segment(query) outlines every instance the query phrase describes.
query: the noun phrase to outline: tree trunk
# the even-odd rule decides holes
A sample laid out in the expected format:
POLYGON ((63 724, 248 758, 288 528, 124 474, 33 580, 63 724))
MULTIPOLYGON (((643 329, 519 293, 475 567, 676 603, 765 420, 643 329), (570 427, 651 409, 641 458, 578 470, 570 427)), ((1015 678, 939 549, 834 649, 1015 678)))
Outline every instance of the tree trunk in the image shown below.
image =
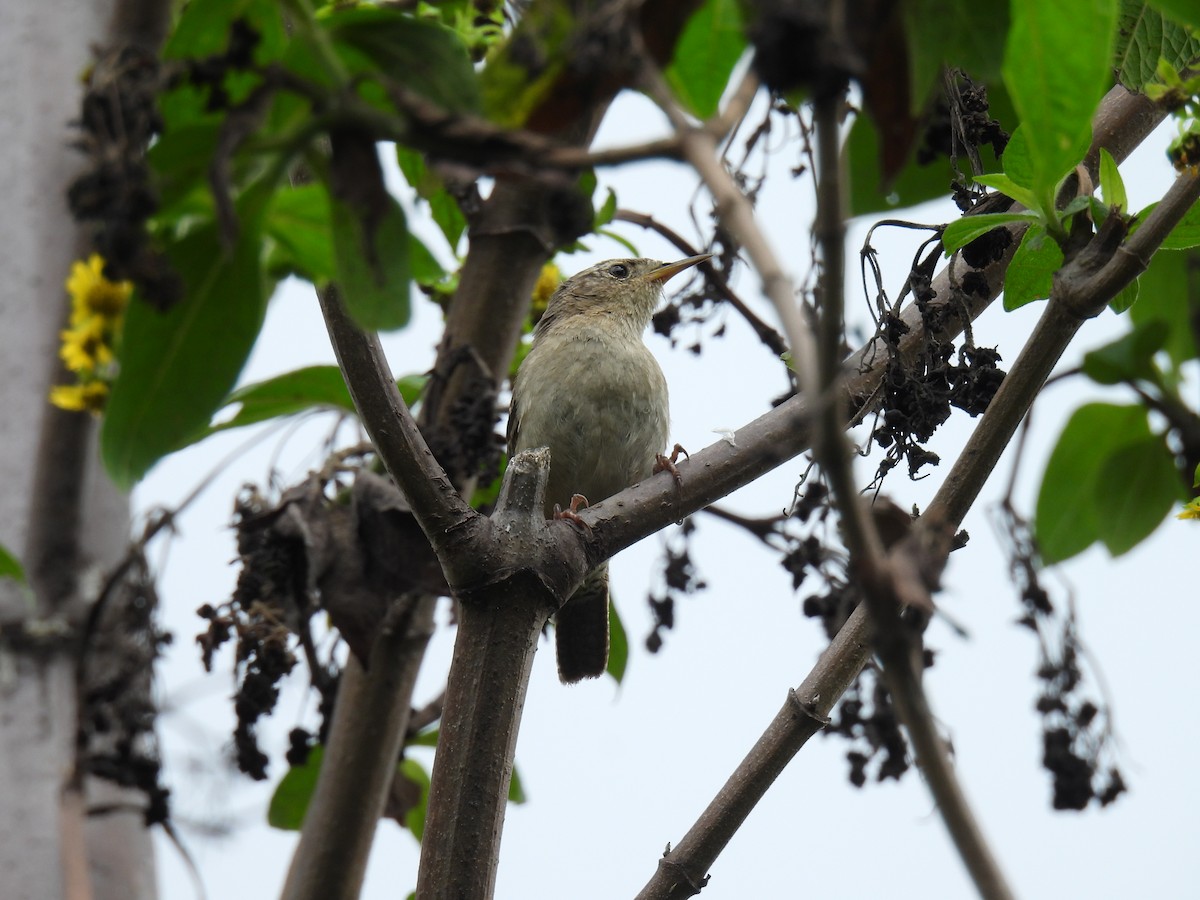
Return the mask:
POLYGON ((68 311, 63 285, 73 260, 85 255, 84 235, 71 220, 65 202, 65 186, 82 165, 67 124, 78 117, 82 74, 91 59, 91 46, 104 42, 119 15, 111 0, 84 4, 61 0, 8 5, 0 33, 0 122, 4 124, 6 164, 0 168, 0 191, 7 208, 0 220, 0 332, 5 342, 0 369, 0 542, 23 563, 28 584, 0 578, 0 879, 5 898, 150 898, 156 894, 150 838, 138 810, 144 799, 88 780, 81 790, 69 789, 74 768, 77 705, 76 680, 80 627, 102 581, 128 543, 128 501, 107 480, 99 468, 94 423, 88 415, 55 410, 46 400, 51 383, 68 381, 58 359, 58 335, 68 311), (122 804, 131 809, 89 819, 89 807, 122 804))

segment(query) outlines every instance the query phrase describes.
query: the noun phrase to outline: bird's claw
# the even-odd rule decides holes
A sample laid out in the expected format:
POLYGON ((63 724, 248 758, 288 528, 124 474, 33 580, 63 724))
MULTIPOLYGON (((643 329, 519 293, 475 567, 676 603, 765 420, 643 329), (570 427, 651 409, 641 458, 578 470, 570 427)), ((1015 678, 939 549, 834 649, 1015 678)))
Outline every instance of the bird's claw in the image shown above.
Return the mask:
POLYGON ((554 504, 553 516, 554 520, 566 520, 582 528, 582 530, 590 534, 591 528, 577 513, 578 509, 588 507, 589 503, 585 496, 573 493, 568 510, 563 510, 559 504, 554 504))
POLYGON ((653 474, 666 471, 671 473, 677 485, 681 488, 683 481, 681 475, 676 466, 680 454, 689 459, 690 455, 680 444, 676 443, 669 456, 661 453, 656 454, 653 474))

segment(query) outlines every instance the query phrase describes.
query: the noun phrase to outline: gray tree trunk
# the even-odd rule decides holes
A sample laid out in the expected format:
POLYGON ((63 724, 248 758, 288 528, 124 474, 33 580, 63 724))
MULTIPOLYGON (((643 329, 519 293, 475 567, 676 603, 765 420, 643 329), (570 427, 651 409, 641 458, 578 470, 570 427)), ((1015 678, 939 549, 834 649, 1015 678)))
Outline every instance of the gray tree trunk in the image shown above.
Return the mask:
POLYGON ((0 483, 0 543, 21 560, 29 586, 0 579, 0 893, 11 900, 53 898, 153 898, 155 883, 151 841, 136 809, 141 799, 86 780, 83 792, 66 789, 73 771, 77 703, 75 683, 79 625, 104 576, 128 544, 128 501, 102 476, 95 447, 95 424, 88 415, 58 411, 46 402, 50 384, 69 381, 57 360, 58 336, 68 311, 63 284, 73 260, 85 255, 84 240, 65 207, 65 187, 82 166, 82 158, 68 146, 73 137, 66 123, 78 117, 82 73, 91 60, 91 46, 107 41, 115 9, 112 0, 81 4, 72 0, 5 1, 0 38, 0 132, 4 137, 4 165, 0 167, 0 191, 6 210, 0 218, 0 483), (133 810, 89 819, 90 806, 133 802, 133 810))

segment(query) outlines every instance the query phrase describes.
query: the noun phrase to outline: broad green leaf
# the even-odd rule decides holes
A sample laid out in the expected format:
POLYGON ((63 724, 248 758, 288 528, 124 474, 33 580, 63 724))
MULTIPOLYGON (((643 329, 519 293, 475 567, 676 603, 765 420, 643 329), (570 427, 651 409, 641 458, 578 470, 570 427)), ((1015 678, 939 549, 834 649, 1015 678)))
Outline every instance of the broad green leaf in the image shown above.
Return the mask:
POLYGON ((612 222, 617 208, 617 199, 615 191, 611 187, 607 189, 607 195, 605 201, 597 211, 594 218, 593 227, 598 229, 612 222))
POLYGON ((452 30, 436 22, 416 18, 399 10, 381 6, 359 5, 334 11, 322 20, 338 44, 351 47, 365 55, 384 75, 451 112, 473 112, 479 109, 479 89, 472 64, 459 36, 452 30))
POLYGON ((942 157, 926 165, 909 162, 889 186, 882 183, 882 166, 877 129, 866 115, 857 115, 847 139, 846 155, 849 169, 849 193, 850 211, 853 216, 910 206, 949 194, 953 173, 948 160, 942 157))
POLYGON ((0 578, 8 578, 20 583, 25 583, 25 573, 18 559, 4 546, 0 544, 0 578))
POLYGON ((299 274, 315 284, 320 285, 334 278, 336 271, 330 222, 330 204, 328 192, 321 184, 313 183, 293 188, 276 191, 264 225, 265 232, 279 245, 279 252, 271 259, 272 267, 283 272, 299 274))
POLYGON ((1007 174, 977 175, 974 180, 978 183, 997 190, 1034 212, 1040 211, 1041 203, 1031 191, 1015 182, 1007 174))
POLYGON ((1114 159, 1107 149, 1101 147, 1100 152, 1099 173, 1100 185, 1106 205, 1117 208, 1123 212, 1127 211, 1128 200, 1124 184, 1116 163, 1114 159))
POLYGON ((942 237, 944 248, 948 256, 976 239, 1000 226, 1016 222, 1037 223, 1041 218, 1035 213, 1029 213, 1002 213, 965 216, 947 225, 942 237))
POLYGON ((220 121, 203 121, 165 131, 148 150, 147 159, 155 175, 154 184, 159 196, 159 215, 169 215, 182 203, 195 193, 202 192, 207 203, 211 204, 208 177, 220 130, 220 121))
POLYGON ((1179 252, 1159 252, 1152 257, 1149 267, 1139 278, 1140 288, 1138 301, 1130 310, 1131 321, 1136 324, 1157 320, 1166 323, 1168 335, 1164 349, 1176 368, 1197 357, 1198 351, 1193 323, 1200 317, 1200 251, 1190 250, 1179 252))
POLYGON ((708 118, 715 114, 734 67, 747 47, 739 3, 735 0, 704 0, 703 4, 689 19, 676 45, 674 59, 664 73, 669 84, 682 104, 692 113, 701 118, 708 118))
POLYGON ((410 238, 403 210, 395 199, 386 194, 385 208, 379 220, 370 226, 345 203, 331 197, 331 221, 337 285, 347 309, 361 327, 371 330, 388 330, 403 327, 409 321, 411 276, 410 259, 410 238))
POLYGON ((208 425, 212 415, 233 386, 261 328, 268 294, 260 259, 261 211, 256 215, 242 215, 238 239, 231 250, 224 247, 214 223, 203 223, 167 248, 169 260, 185 284, 185 297, 164 314, 135 298, 126 315, 119 350, 120 369, 101 428, 101 452, 109 474, 118 485, 130 488, 159 459, 181 446, 208 425))
POLYGON ((1140 280, 1135 278, 1120 291, 1109 303, 1109 307, 1114 313, 1121 314, 1132 308, 1138 298, 1140 290, 1140 280))
POLYGON ((1200 30, 1200 6, 1193 0, 1153 0, 1153 5, 1161 9, 1171 17, 1179 22, 1187 24, 1200 30))
MULTIPOLYGON (((1192 206, 1172 230, 1162 244, 1160 249, 1167 250, 1182 250, 1200 246, 1200 202, 1192 206)), ((1153 204, 1138 214, 1139 221, 1144 221, 1144 217, 1148 215, 1157 204, 1153 204)))
POLYGON ((627 634, 618 612, 610 597, 609 608, 610 633, 609 638, 609 652, 607 666, 607 671, 617 683, 621 684, 627 667, 629 650, 627 634))
POLYGON ((938 85, 943 65, 958 66, 978 80, 992 81, 999 77, 1004 42, 996 37, 1008 33, 1009 24, 1008 3, 973 0, 908 0, 900 6, 907 39, 910 76, 910 92, 913 112, 921 111, 938 85))
POLYGON ((1018 249, 1010 262, 1004 284, 1004 309, 1011 311, 1036 300, 1048 298, 1052 289, 1054 273, 1062 266, 1064 257, 1061 249, 1057 243, 1047 237, 1043 225, 1033 225, 1026 232, 1018 249))
POLYGON ((422 199, 429 203, 431 215, 448 242, 451 253, 457 253, 457 246, 466 228, 466 220, 456 200, 446 191, 442 179, 427 167, 423 156, 418 152, 397 144, 396 151, 397 159, 402 172, 408 182, 422 199))
POLYGON ((440 728, 433 727, 419 733, 412 739, 407 742, 407 746, 415 746, 436 747, 440 733, 440 728))
POLYGON ((1035 196, 1051 195, 1058 180, 1078 163, 1088 149, 1091 136, 1091 119, 1111 77, 1112 50, 1116 22, 1117 0, 1061 0, 1052 4, 1041 0, 1011 0, 1012 23, 1008 36, 1003 69, 1004 79, 1027 135, 1035 196))
POLYGON ((430 779, 428 774, 420 763, 407 757, 402 759, 398 767, 398 775, 404 778, 418 787, 420 791, 419 801, 407 810, 404 823, 418 841, 422 840, 427 813, 430 779))
MULTIPOLYGON (((245 22, 259 37, 253 53, 253 63, 264 66, 280 58, 288 42, 284 30, 280 7, 276 0, 190 0, 181 10, 177 22, 164 44, 162 55, 165 60, 209 57, 226 53, 230 48, 232 24, 238 20, 245 22)), ((208 89, 185 84, 163 95, 160 106, 167 132, 203 120, 220 121, 220 114, 207 108, 208 89)), ((226 73, 222 86, 231 103, 240 103, 262 80, 258 74, 245 70, 226 73)))
POLYGON ((431 252, 421 240, 414 235, 410 233, 409 237, 410 259, 413 280, 422 285, 431 286, 442 282, 448 274, 431 252))
POLYGON ((182 8, 177 22, 163 46, 162 54, 165 59, 178 59, 190 57, 207 57, 225 52, 229 48, 230 28, 236 20, 242 19, 260 36, 254 52, 254 62, 263 65, 278 58, 286 41, 279 5, 275 0, 190 0, 182 8))
POLYGON ((1028 126, 1020 125, 1014 130, 1004 151, 1003 160, 1004 173, 1016 184, 1026 188, 1032 188, 1035 176, 1028 140, 1028 126))
POLYGON ((1160 320, 1151 320, 1134 327, 1129 333, 1114 341, 1085 355, 1082 368, 1087 376, 1098 383, 1110 385, 1137 380, 1155 380, 1156 374, 1152 361, 1153 356, 1163 347, 1168 336, 1168 326, 1160 320))
MULTIPOLYGON (((356 411, 340 370, 337 366, 310 366, 242 387, 230 394, 223 406, 240 405, 238 412, 230 419, 212 427, 203 436, 223 430, 246 426, 271 419, 289 416, 317 409, 339 410, 352 413, 356 411)), ((406 404, 411 408, 419 399, 427 381, 426 375, 408 375, 397 380, 397 387, 406 404)))
POLYGON ((1174 5, 1168 0, 1161 0, 1153 5, 1139 2, 1123 2, 1120 7, 1114 59, 1120 83, 1134 92, 1141 92, 1147 84, 1157 81, 1156 72, 1160 59, 1165 59, 1176 69, 1183 69, 1200 56, 1200 41, 1189 35, 1184 27, 1170 18, 1164 18, 1161 9, 1180 21, 1189 20, 1183 9, 1190 9, 1193 26, 1200 23, 1200 5, 1193 0, 1178 0, 1174 5))
POLYGON ((1072 414, 1058 440, 1047 463, 1036 504, 1035 533, 1043 560, 1048 564, 1062 561, 1080 553, 1101 537, 1100 515, 1108 513, 1098 508, 1097 499, 1100 493, 1097 483, 1109 458, 1121 448, 1145 440, 1151 436, 1145 408, 1135 405, 1127 406, 1093 403, 1081 407, 1072 414))
POLYGON ((1094 484, 1099 538, 1114 557, 1130 550, 1151 534, 1168 515, 1177 500, 1186 499, 1173 458, 1162 437, 1152 435, 1142 440, 1117 449, 1105 461, 1094 484))
POLYGON ((315 788, 322 764, 324 748, 319 745, 312 748, 304 765, 291 767, 277 785, 269 803, 267 816, 268 824, 276 829, 296 831, 300 830, 315 788))

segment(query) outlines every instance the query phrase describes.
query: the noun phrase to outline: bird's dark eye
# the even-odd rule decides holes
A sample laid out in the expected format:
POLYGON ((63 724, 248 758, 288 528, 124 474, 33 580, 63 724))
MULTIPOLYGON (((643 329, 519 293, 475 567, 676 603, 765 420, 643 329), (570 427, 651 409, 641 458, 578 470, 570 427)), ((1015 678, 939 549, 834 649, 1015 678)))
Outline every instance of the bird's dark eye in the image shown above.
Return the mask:
POLYGON ((615 278, 623 280, 629 276, 629 270, 627 266, 623 264, 615 264, 610 266, 608 272, 615 278))

